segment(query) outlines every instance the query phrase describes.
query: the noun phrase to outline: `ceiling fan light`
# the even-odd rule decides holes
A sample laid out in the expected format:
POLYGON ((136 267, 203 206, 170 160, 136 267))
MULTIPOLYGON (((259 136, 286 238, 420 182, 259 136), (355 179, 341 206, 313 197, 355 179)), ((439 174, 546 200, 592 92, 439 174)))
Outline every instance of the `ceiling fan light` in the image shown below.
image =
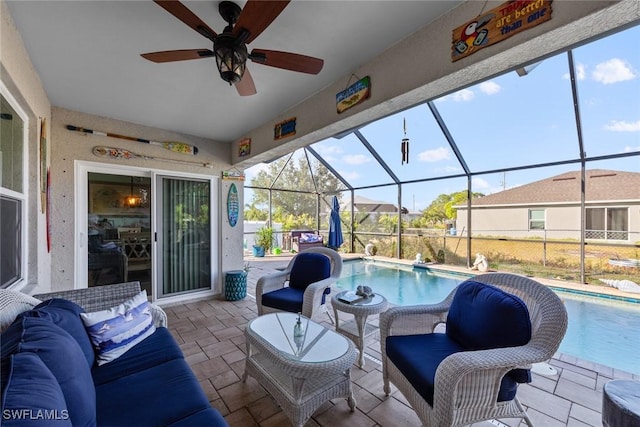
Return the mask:
POLYGON ((232 36, 228 36, 221 34, 216 39, 214 43, 214 53, 218 70, 222 79, 231 84, 239 82, 244 74, 246 66, 246 62, 248 55, 245 43, 237 44, 232 36))

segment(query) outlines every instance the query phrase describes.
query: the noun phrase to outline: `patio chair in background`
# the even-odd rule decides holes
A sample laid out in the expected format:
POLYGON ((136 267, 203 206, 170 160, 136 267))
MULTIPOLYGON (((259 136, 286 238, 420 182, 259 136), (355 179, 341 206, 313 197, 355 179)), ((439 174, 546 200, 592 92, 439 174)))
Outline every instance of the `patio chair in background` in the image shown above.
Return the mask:
POLYGON ((326 313, 333 324, 333 320, 326 307, 325 300, 330 291, 331 284, 335 283, 340 276, 343 262, 339 253, 326 247, 313 247, 300 252, 294 256, 284 271, 260 277, 256 285, 256 302, 259 315, 277 311, 299 312, 310 319, 320 308, 326 313))
POLYGON ((151 232, 120 232, 120 239, 123 251, 125 253, 127 262, 124 277, 125 282, 129 280, 129 272, 134 271, 145 271, 151 269, 151 242, 151 232))
POLYGON ((546 286, 523 276, 501 273, 487 273, 462 282, 441 304, 395 307, 381 314, 380 323, 384 389, 386 396, 390 393, 390 381, 398 388, 409 402, 425 426, 461 426, 484 420, 515 417, 523 418, 530 427, 532 422, 516 396, 518 383, 531 382, 530 366, 534 363, 548 361, 557 350, 565 334, 567 326, 567 312, 560 298, 546 286), (434 328, 441 323, 446 323, 446 333, 434 332, 434 328))

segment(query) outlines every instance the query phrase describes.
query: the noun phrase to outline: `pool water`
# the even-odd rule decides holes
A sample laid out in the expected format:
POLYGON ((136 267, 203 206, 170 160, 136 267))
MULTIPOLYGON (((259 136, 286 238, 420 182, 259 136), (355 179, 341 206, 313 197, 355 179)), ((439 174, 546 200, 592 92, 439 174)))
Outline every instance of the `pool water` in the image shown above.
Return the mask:
MULTIPOLYGON (((569 322, 567 332, 558 350, 563 353, 640 375, 640 304, 577 294, 554 289, 564 302, 568 313, 569 322)), ((440 302, 467 277, 451 274, 435 274, 426 270, 390 264, 381 264, 362 261, 344 262, 343 271, 335 287, 345 290, 355 290, 358 285, 368 285, 377 293, 383 294, 392 305, 408 305, 440 302)))

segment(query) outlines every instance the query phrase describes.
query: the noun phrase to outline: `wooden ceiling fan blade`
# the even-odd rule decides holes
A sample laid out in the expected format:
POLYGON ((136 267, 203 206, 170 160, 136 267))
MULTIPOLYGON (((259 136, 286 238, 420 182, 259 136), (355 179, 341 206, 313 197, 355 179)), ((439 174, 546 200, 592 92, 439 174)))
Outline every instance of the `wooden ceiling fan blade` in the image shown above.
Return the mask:
POLYGON ((168 12, 193 29, 205 37, 212 41, 214 41, 217 35, 215 31, 212 29, 190 10, 180 2, 175 0, 168 1, 166 0, 155 0, 153 1, 163 8, 168 12))
POLYGON ((239 82, 235 83, 235 86, 240 96, 249 96, 253 95, 257 93, 253 79, 250 73, 248 68, 246 68, 242 78, 239 82))
POLYGON ((322 59, 299 54, 272 50, 258 49, 253 49, 248 58, 254 62, 265 65, 284 69, 294 71, 311 74, 317 74, 322 70, 324 62, 322 59))
POLYGON ((157 63, 173 62, 176 61, 189 60, 205 58, 214 56, 214 53, 208 49, 187 49, 183 50, 176 50, 153 52, 141 54, 142 57, 150 61, 157 63))
POLYGON ((248 38, 243 42, 250 43, 262 33, 279 15, 285 8, 289 4, 290 0, 278 1, 248 0, 243 9, 237 21, 233 30, 233 35, 237 37, 244 28, 249 34, 248 38))

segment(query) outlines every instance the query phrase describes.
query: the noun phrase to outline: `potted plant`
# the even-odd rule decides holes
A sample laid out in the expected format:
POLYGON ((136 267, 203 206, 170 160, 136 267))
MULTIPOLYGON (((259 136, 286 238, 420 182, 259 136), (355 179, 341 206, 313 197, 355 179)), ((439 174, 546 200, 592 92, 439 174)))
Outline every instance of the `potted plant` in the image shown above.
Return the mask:
POLYGON ((265 226, 256 231, 255 243, 253 246, 253 252, 254 256, 261 257, 265 255, 271 248, 273 240, 273 228, 265 226))

